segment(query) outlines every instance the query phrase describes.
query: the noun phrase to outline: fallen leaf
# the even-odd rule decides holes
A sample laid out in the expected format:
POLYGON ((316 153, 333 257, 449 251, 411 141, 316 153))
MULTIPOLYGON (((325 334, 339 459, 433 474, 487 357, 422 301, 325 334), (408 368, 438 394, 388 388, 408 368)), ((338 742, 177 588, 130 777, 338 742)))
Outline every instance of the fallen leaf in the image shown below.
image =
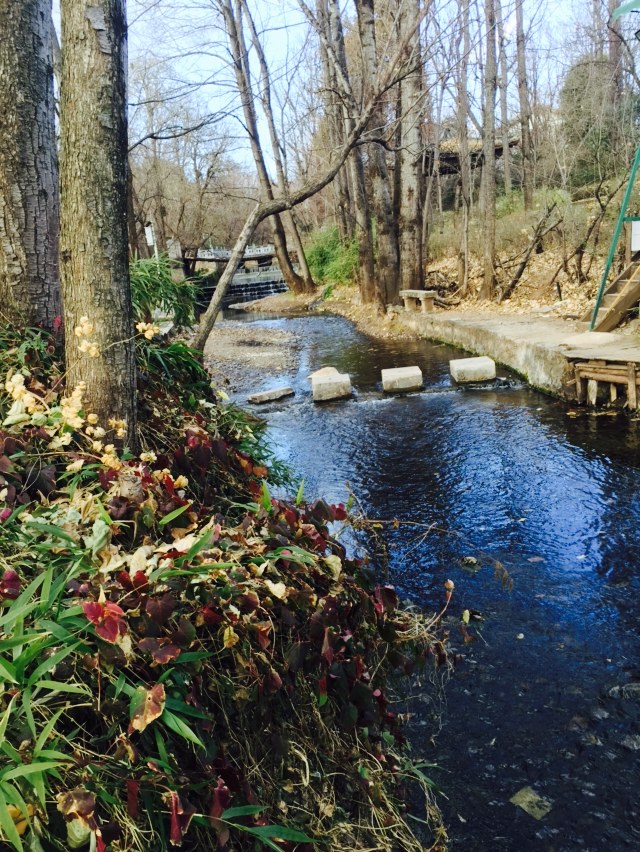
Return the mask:
POLYGON ((539 820, 548 814, 552 808, 551 802, 538 794, 530 787, 524 787, 511 797, 510 802, 514 804, 522 809, 531 816, 539 820))

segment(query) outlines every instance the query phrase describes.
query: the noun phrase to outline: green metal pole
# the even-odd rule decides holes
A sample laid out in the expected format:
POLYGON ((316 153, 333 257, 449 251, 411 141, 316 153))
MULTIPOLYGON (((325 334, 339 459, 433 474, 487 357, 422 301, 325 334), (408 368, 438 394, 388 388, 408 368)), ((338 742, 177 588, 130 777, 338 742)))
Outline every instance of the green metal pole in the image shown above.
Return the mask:
POLYGON ((640 148, 637 148, 630 174, 629 179, 620 211, 610 248, 605 267, 592 314, 589 331, 593 331, 596 321, 597 316, 605 290, 607 281, 613 262, 618 243, 624 222, 628 205, 637 171, 640 165, 640 148))

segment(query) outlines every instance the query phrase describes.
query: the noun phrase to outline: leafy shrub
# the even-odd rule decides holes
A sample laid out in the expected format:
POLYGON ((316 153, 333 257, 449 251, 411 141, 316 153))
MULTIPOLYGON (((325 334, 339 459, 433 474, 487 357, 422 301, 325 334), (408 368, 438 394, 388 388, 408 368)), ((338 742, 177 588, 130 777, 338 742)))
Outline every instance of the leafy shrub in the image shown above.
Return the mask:
POLYGON ((169 319, 179 328, 187 327, 193 324, 196 296, 196 288, 193 282, 187 280, 177 281, 172 278, 171 261, 167 255, 162 255, 158 258, 144 259, 136 259, 130 265, 131 290, 134 319, 140 321, 150 321, 156 312, 169 319))
POLYGON ((359 262, 357 241, 345 245, 341 241, 336 227, 328 227, 315 234, 307 251, 307 259, 312 275, 317 282, 322 282, 326 281, 344 284, 353 282, 356 276, 359 262))
POLYGON ((268 491, 258 420, 215 399, 187 349, 173 345, 173 356, 148 355, 147 380, 139 399, 145 451, 135 456, 105 444, 118 423, 100 424, 85 416, 79 389, 64 395, 23 368, 8 375, 0 402, 0 818, 0 838, 16 850, 117 849, 165 851, 178 845, 194 851, 233 843, 233 849, 309 850, 325 842, 332 849, 379 847, 381 825, 389 848, 422 849, 403 817, 397 795, 408 780, 415 780, 428 797, 428 815, 436 834, 440 824, 430 796, 431 781, 406 753, 398 717, 389 709, 388 677, 447 663, 436 620, 401 610, 395 590, 369 582, 362 561, 348 559, 329 529, 346 518, 345 507, 276 500, 268 491), (175 368, 181 380, 165 380, 175 368))

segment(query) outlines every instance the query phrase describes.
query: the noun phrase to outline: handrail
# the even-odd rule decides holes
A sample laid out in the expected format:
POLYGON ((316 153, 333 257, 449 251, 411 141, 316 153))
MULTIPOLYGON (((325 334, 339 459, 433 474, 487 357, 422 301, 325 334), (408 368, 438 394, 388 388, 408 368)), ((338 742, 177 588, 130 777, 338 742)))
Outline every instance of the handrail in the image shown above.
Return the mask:
POLYGON ((603 274, 597 295, 591 318, 589 330, 593 331, 595 326, 598 313, 606 287, 607 280, 612 267, 615 254, 619 240, 626 217, 626 212, 630 198, 636 174, 640 164, 640 148, 638 148, 634 158, 627 186, 614 232, 603 274))

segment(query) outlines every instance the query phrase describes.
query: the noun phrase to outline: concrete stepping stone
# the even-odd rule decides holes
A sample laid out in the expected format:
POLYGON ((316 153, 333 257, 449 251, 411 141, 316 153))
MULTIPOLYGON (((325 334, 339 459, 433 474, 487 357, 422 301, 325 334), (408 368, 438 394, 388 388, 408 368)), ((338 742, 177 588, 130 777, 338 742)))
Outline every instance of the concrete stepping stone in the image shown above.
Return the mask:
POLYGON ((496 375, 496 371, 495 362, 489 356, 482 356, 478 357, 461 359, 457 359, 449 361, 451 377, 458 383, 479 382, 495 379, 496 375))
POLYGON ((383 369, 381 373, 383 389, 386 392, 401 392, 422 389, 423 379, 421 369, 417 366, 406 367, 383 369))
POLYGON ((313 398, 315 402, 327 401, 349 397, 352 395, 352 388, 349 374, 341 374, 335 367, 325 367, 310 375, 313 398))
POLYGON ((246 398, 249 403, 257 405, 279 400, 287 397, 295 394, 295 392, 293 388, 289 386, 281 386, 269 390, 252 394, 246 398))

